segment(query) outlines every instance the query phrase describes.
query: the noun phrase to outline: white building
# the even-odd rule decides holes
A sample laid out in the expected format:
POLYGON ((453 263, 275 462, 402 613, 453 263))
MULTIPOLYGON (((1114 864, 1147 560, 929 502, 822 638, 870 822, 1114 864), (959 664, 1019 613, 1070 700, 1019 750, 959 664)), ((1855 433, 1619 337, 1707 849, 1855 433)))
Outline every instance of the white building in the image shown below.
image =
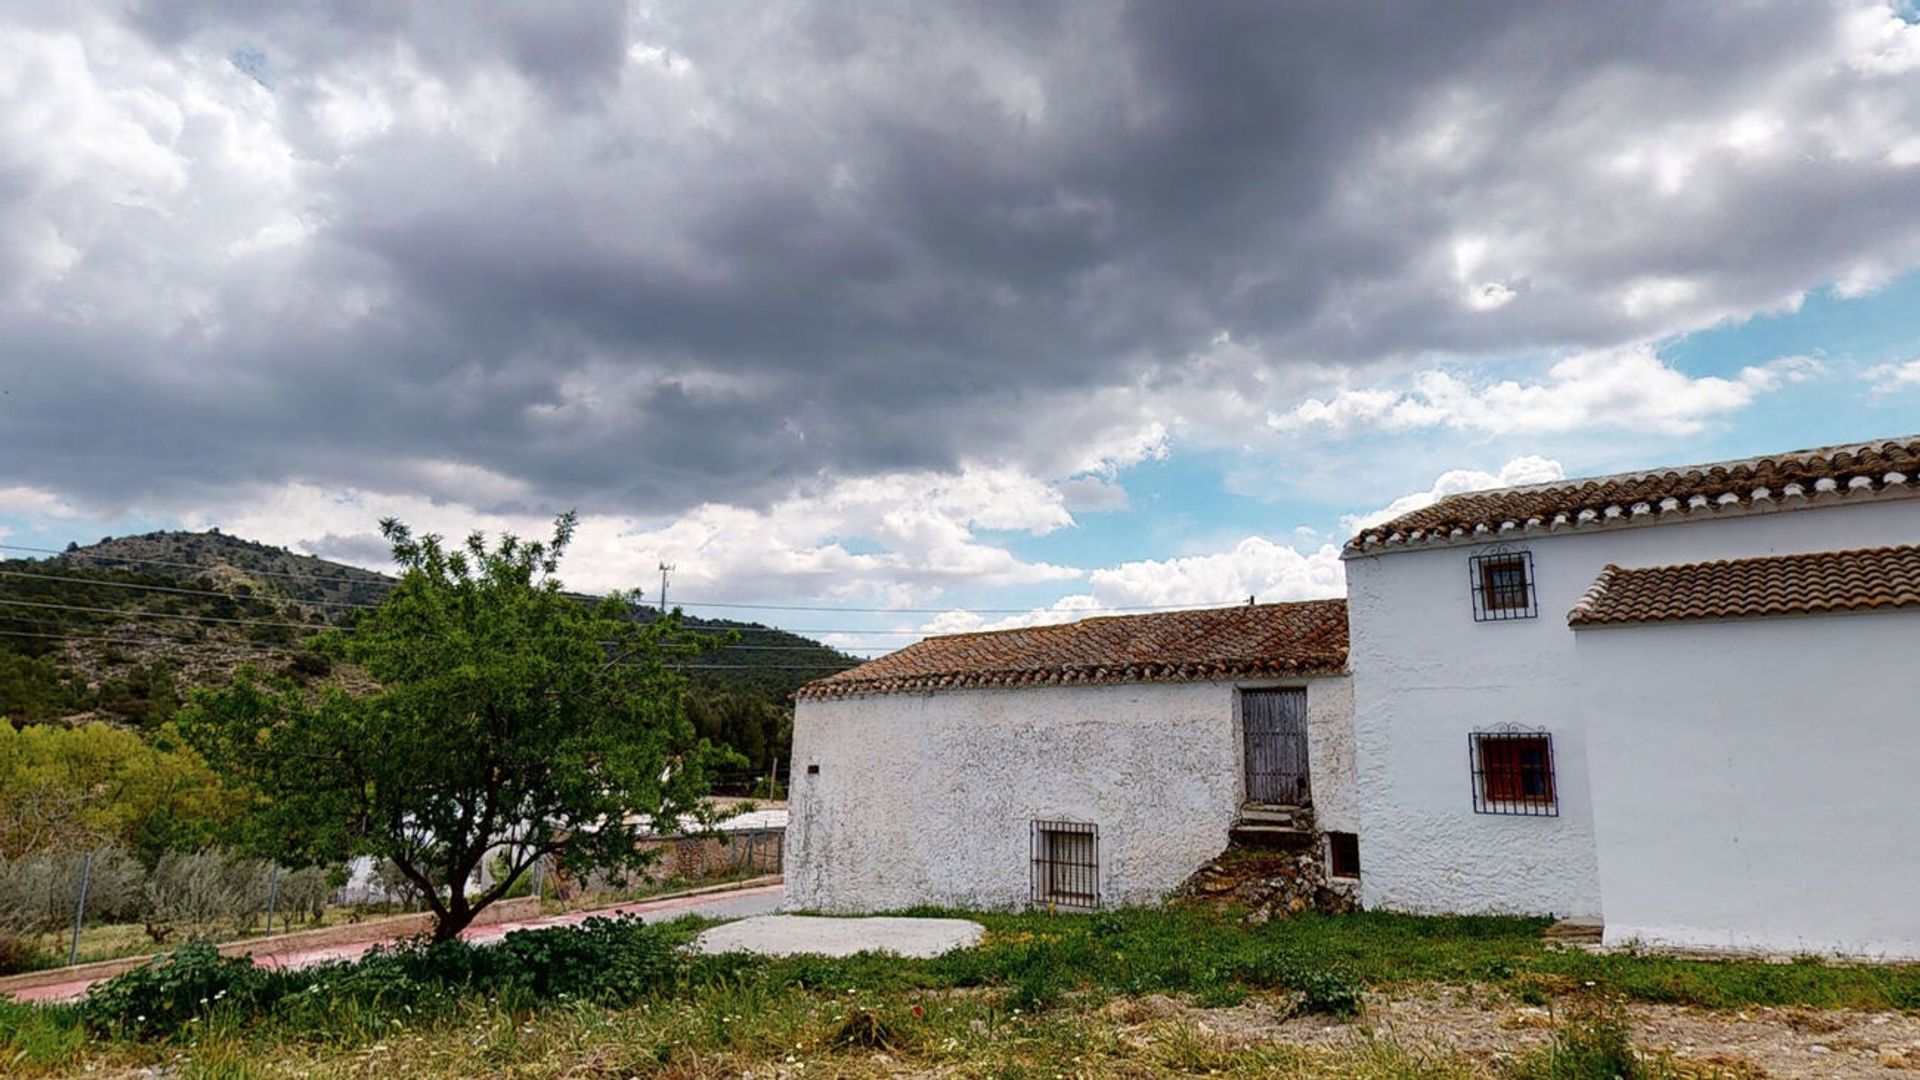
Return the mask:
POLYGON ((1911 578, 1887 577, 1898 560, 1836 577, 1855 555, 1771 563, 1766 558, 1920 542, 1920 438, 1742 461, 1458 495, 1362 532, 1346 550, 1365 904, 1420 912, 1517 912, 1603 918, 1607 940, 1920 956, 1920 863, 1900 833, 1920 812, 1920 785, 1890 779, 1881 769, 1911 776, 1920 756, 1911 721, 1920 680, 1920 594, 1911 578), (1688 598, 1651 596, 1658 619, 1568 621, 1578 605, 1603 602, 1610 581, 1692 581, 1672 567, 1725 560, 1761 560, 1688 598), (1806 579, 1767 567, 1823 567, 1806 579), (1824 594, 1813 586, 1835 579, 1854 590, 1824 594), (1863 743, 1878 738, 1874 761, 1858 760, 1863 743))
POLYGON ((1317 839, 1291 811, 1311 804, 1323 829, 1354 831, 1345 604, 1338 600, 1093 619, 1071 624, 933 638, 803 689, 796 710, 788 835, 787 906, 826 911, 878 910, 927 903, 985 908, 1082 907, 1155 902, 1228 845, 1229 833, 1283 844, 1317 839))
POLYGON ((804 689, 797 713, 788 897, 793 906, 852 911, 928 903, 996 906, 1060 902, 1044 871, 1047 853, 1097 847, 1092 889, 1076 883, 1073 898, 1100 904, 1153 902, 1218 852, 1248 803, 1309 802, 1350 871, 1364 858, 1361 897, 1366 906, 1435 913, 1526 913, 1603 919, 1608 942, 1920 957, 1920 863, 1904 831, 1920 814, 1920 751, 1920 498, 1920 437, 1749 460, 1457 495, 1364 531, 1346 548, 1348 601, 1089 620, 1068 626, 934 639, 804 689), (1269 726, 1244 722, 1296 709, 1269 689, 1305 692, 1306 793, 1298 799, 1248 788, 1265 767, 1269 726))

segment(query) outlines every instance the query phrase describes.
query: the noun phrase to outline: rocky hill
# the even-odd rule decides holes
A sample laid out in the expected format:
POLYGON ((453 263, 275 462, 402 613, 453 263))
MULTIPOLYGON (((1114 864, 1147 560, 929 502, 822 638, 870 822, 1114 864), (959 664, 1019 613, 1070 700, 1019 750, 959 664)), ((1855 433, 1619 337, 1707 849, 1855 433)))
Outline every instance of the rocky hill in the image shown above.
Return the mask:
MULTIPOLYGON (((0 715, 19 723, 103 719, 149 729, 166 720, 193 686, 220 684, 249 663, 305 681, 365 688, 366 680, 303 647, 313 634, 379 602, 394 580, 382 574, 211 531, 163 532, 113 538, 44 559, 0 561, 0 715)), ((737 629, 751 647, 703 656, 692 676, 696 689, 693 713, 704 734, 737 746, 761 771, 784 752, 790 714, 787 698, 804 681, 854 663, 854 658, 804 637, 750 623, 702 619, 702 628, 737 629)))

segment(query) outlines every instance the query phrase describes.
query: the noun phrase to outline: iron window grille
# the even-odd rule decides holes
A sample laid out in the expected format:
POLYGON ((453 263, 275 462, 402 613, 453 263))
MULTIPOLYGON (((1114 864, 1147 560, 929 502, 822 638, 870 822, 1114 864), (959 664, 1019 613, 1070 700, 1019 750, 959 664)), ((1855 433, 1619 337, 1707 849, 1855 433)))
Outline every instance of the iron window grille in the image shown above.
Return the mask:
POLYGON ((1558 817, 1558 809, 1552 738, 1549 733, 1511 727, 1472 733, 1469 738, 1474 812, 1485 814, 1558 817))
POLYGON ((1470 583, 1475 621, 1501 621, 1535 618, 1538 612, 1531 552, 1517 551, 1472 556, 1470 560, 1470 583))
POLYGON ((1058 907, 1093 910, 1100 906, 1097 826, 1087 823, 1036 820, 1032 823, 1031 840, 1032 875, 1032 903, 1036 906, 1058 907))
POLYGON ((1349 832, 1330 832, 1326 834, 1328 843, 1329 871, 1331 876, 1345 878, 1358 878, 1360 874, 1360 860, 1357 834, 1349 832))

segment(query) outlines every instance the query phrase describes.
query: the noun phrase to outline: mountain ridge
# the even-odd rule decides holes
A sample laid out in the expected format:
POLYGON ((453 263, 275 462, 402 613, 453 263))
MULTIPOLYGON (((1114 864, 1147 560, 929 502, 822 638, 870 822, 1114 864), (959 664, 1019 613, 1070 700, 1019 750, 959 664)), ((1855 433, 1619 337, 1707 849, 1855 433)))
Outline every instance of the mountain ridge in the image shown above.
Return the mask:
MULTIPOLYGON (((362 568, 210 530, 202 532, 163 531, 109 538, 42 558, 0 560, 0 715, 17 723, 106 721, 149 730, 167 720, 191 687, 223 684, 247 663, 307 683, 331 683, 355 690, 372 688, 365 676, 303 647, 313 633, 348 622, 355 611, 377 604, 396 578, 362 568)), ((755 623, 702 618, 701 632, 739 631, 752 649, 722 649, 702 656, 690 676, 689 714, 702 734, 740 749, 760 771, 783 756, 790 730, 792 692, 811 679, 858 663, 858 659, 802 635, 755 623)), ((656 608, 641 608, 640 618, 659 618, 656 608)))

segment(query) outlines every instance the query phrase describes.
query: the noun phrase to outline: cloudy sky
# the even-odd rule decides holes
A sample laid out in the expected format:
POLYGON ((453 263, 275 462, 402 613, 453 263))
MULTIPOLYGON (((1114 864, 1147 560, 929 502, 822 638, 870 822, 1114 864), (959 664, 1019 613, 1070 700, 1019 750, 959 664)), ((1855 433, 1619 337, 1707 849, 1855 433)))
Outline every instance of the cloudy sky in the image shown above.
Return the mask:
POLYGON ((1269 3, 687 2, 408 3, 401 0, 11 0, 0 19, 0 543, 38 547, 160 527, 208 527, 378 567, 377 518, 393 513, 424 529, 538 531, 569 506, 585 520, 566 578, 580 588, 656 587, 655 562, 674 561, 676 600, 830 606, 760 616, 873 648, 900 639, 859 631, 975 627, 1025 611, 1337 595, 1339 541, 1367 513, 1471 486, 1725 457, 1920 431, 1920 8, 1899 3, 1278 5, 1269 3))

